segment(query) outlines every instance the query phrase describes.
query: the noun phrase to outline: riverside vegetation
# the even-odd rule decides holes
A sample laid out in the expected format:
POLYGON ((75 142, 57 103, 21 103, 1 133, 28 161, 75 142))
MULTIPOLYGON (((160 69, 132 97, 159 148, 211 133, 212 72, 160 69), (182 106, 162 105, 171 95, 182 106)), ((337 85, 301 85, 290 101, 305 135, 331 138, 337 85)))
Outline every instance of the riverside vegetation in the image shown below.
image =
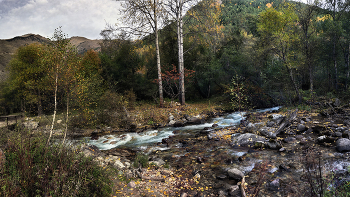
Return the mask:
MULTIPOLYGON (((289 1, 244 0, 203 1, 193 4, 183 17, 178 16, 174 22, 162 7, 145 11, 165 22, 164 27, 139 39, 131 40, 127 31, 115 36, 114 26, 101 31, 101 51, 90 50, 79 53, 59 27, 55 30, 52 39, 19 47, 7 66, 10 76, 0 84, 0 115, 21 114, 25 117, 21 122, 1 128, 0 149, 0 196, 252 196, 349 196, 349 123, 350 41, 349 0, 329 1, 311 1, 307 4, 289 1), (105 144, 113 145, 106 135, 114 135, 120 140, 130 137, 129 133, 142 133, 152 130, 151 135, 156 135, 166 128, 181 128, 187 125, 202 125, 209 121, 211 125, 205 128, 189 130, 175 129, 172 135, 163 138, 160 142, 140 147, 119 146, 108 150, 102 150, 90 144, 102 138, 105 144), (239 124, 221 125, 213 120, 237 118, 226 114, 233 111, 239 111, 239 124), (256 113, 252 110, 272 107, 285 106, 277 111, 256 113)), ((168 5, 177 5, 176 0, 168 5)))
MULTIPOLYGON (((282 124, 281 117, 288 118, 296 108, 283 108, 278 111, 266 112, 252 112, 245 114, 246 120, 244 124, 223 128, 205 128, 193 134, 182 136, 175 133, 157 145, 168 149, 156 149, 144 152, 137 149, 119 147, 109 150, 101 151, 96 147, 82 143, 61 145, 63 132, 56 131, 51 146, 46 146, 48 131, 44 122, 39 123, 40 126, 34 129, 26 129, 27 124, 13 125, 11 129, 2 128, 1 147, 2 151, 1 196, 73 196, 211 196, 241 196, 244 189, 246 196, 347 196, 350 192, 348 176, 349 156, 345 151, 347 145, 343 146, 344 150, 340 149, 337 140, 347 138, 348 128, 349 104, 336 106, 334 99, 320 102, 314 105, 299 106, 296 115, 276 138, 270 138, 266 131, 282 124), (243 140, 246 134, 250 140, 243 140), (255 164, 249 171, 249 164, 255 164), (244 181, 242 189, 239 184, 244 181)), ((162 115, 176 110, 186 114, 196 109, 206 116, 211 114, 224 115, 224 111, 219 110, 219 105, 212 103, 212 108, 202 104, 188 104, 185 111, 181 111, 180 107, 157 109, 163 112, 154 114, 154 120, 162 120, 162 115)), ((143 122, 151 127, 161 127, 160 123, 165 125, 167 121, 151 124, 143 122)), ((99 128, 98 136, 105 134, 107 129, 99 128)), ((150 105, 138 106, 145 111, 150 105)), ((131 114, 138 114, 143 112, 130 110, 131 114)), ((125 132, 116 130, 115 134, 120 135, 125 132)), ((175 119, 183 119, 184 115, 175 119)))

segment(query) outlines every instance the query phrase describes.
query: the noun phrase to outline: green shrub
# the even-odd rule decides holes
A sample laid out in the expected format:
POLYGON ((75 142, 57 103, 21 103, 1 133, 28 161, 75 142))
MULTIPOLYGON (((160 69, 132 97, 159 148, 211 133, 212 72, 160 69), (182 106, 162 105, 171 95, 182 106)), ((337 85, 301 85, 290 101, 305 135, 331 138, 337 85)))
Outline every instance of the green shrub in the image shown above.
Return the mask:
POLYGON ((79 154, 66 145, 54 144, 46 147, 46 137, 38 137, 32 138, 27 134, 19 134, 13 136, 8 139, 7 146, 5 150, 6 162, 3 170, 0 176, 0 196, 109 196, 112 190, 112 183, 111 178, 107 171, 95 163, 92 159, 79 154))
POLYGON ((148 162, 149 160, 148 156, 140 153, 137 153, 136 157, 135 158, 134 164, 132 165, 136 168, 140 166, 138 165, 140 165, 144 168, 150 167, 149 166, 148 162))

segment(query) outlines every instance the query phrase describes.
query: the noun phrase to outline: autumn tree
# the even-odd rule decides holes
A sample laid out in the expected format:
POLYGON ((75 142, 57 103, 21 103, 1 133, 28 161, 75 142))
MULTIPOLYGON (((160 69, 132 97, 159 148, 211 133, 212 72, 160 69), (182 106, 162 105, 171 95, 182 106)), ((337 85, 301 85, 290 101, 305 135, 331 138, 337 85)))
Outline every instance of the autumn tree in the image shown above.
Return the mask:
MULTIPOLYGON (((208 34, 211 36, 207 36, 201 40, 204 41, 208 41, 212 44, 214 43, 211 41, 217 41, 217 33, 215 36, 214 34, 219 32, 222 26, 220 25, 221 5, 219 1, 213 0, 208 0, 199 2, 195 0, 170 0, 166 2, 169 20, 171 22, 175 21, 177 30, 178 63, 179 81, 179 100, 182 105, 186 104, 185 103, 185 77, 184 54, 189 51, 184 51, 184 38, 187 34, 192 37, 196 34, 208 34), (188 26, 187 31, 184 28, 184 24, 188 26), (186 12, 187 14, 185 18, 186 12)), ((211 45, 215 48, 216 45, 211 45)), ((193 49, 192 47, 189 49, 193 49)))
POLYGON ((293 71, 295 66, 295 62, 293 62, 293 56, 295 55, 292 49, 293 45, 299 38, 297 32, 297 28, 298 17, 294 11, 294 5, 290 3, 285 3, 285 5, 280 7, 277 11, 271 4, 267 4, 267 9, 259 15, 258 27, 258 31, 261 35, 260 43, 265 53, 269 53, 277 57, 282 63, 285 67, 288 72, 290 79, 300 103, 301 103, 302 99, 293 71))
POLYGON ((60 26, 60 28, 55 29, 53 37, 47 51, 44 55, 43 60, 43 64, 49 68, 49 74, 53 80, 52 86, 54 90, 54 109, 53 118, 51 126, 50 133, 47 143, 48 145, 52 136, 57 110, 57 105, 58 103, 57 98, 58 90, 61 86, 65 92, 66 100, 66 128, 63 142, 64 142, 68 128, 69 112, 69 102, 71 90, 74 86, 76 78, 74 77, 75 75, 76 68, 79 63, 79 58, 77 54, 76 48, 72 46, 66 36, 62 31, 60 26))
POLYGON ((314 96, 314 71, 316 44, 317 46, 316 38, 317 28, 316 30, 317 22, 318 6, 320 6, 318 1, 308 0, 307 4, 302 3, 298 2, 295 10, 298 16, 298 22, 301 28, 300 35, 300 39, 303 53, 304 57, 304 64, 309 72, 309 82, 311 95, 314 96))
POLYGON ((12 89, 18 90, 18 94, 23 98, 25 103, 34 104, 37 106, 37 114, 42 115, 43 111, 43 107, 42 102, 43 98, 43 94, 47 88, 47 68, 42 64, 41 59, 43 54, 46 49, 46 46, 36 43, 35 43, 21 47, 18 49, 10 63, 10 84, 12 89))
POLYGON ((121 27, 122 30, 130 32, 135 35, 144 35, 150 33, 154 33, 155 37, 156 52, 157 64, 158 75, 159 97, 159 103, 161 108, 164 104, 163 94, 163 90, 161 72, 161 65, 159 47, 159 27, 162 17, 163 19, 165 14, 163 5, 161 0, 130 0, 124 2, 123 6, 125 15, 124 14, 123 20, 130 26, 126 28, 121 27))

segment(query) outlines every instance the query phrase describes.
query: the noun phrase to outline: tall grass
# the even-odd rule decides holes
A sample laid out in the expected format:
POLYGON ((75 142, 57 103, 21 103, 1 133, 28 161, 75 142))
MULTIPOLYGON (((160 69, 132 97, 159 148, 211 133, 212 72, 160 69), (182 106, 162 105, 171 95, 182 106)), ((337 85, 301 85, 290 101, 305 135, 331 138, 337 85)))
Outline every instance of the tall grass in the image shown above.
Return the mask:
POLYGON ((0 172, 0 196, 110 196, 112 189, 112 183, 111 178, 107 171, 98 165, 90 158, 78 153, 66 145, 54 144, 46 147, 46 137, 41 136, 37 137, 31 137, 29 133, 23 132, 18 132, 8 137, 4 152, 5 152, 6 160, 4 167, 0 172))

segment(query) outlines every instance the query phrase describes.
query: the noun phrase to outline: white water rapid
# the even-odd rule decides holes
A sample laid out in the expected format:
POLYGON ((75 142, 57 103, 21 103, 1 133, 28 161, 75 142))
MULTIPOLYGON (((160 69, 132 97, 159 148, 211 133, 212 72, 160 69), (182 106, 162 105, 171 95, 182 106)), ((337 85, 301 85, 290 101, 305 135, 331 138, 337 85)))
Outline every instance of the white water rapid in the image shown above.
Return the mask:
MULTIPOLYGON (((108 135, 100 136, 98 140, 93 140, 89 137, 82 138, 84 142, 85 141, 89 144, 97 146, 101 150, 106 150, 121 146, 135 147, 148 146, 162 141, 162 139, 167 138, 171 135, 175 135, 172 132, 176 130, 185 131, 189 133, 196 131, 201 130, 207 127, 212 127, 213 124, 217 124, 219 128, 220 127, 225 127, 237 125, 240 123, 245 112, 235 112, 225 116, 217 118, 213 118, 210 122, 198 125, 191 125, 183 127, 167 127, 161 128, 154 130, 149 130, 144 132, 138 133, 117 133, 108 135)), ((262 112, 278 110, 280 106, 272 108, 255 110, 257 112, 262 112)))

